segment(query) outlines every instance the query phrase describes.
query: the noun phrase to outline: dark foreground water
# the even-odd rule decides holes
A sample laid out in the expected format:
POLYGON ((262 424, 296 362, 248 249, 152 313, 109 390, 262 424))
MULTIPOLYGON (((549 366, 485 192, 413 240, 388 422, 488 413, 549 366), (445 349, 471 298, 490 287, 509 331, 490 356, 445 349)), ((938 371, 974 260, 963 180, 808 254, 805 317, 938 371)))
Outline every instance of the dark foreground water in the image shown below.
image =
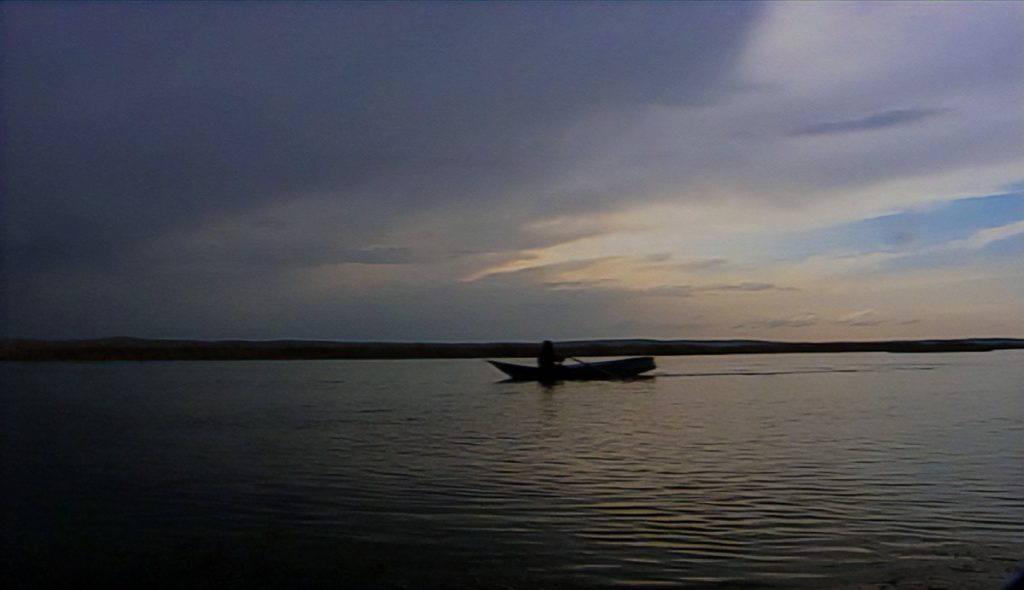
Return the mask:
POLYGON ((1024 353, 1010 352, 928 355, 858 354, 661 358, 656 379, 627 383, 509 384, 482 361, 199 362, 0 365, 3 382, 3 577, 7 587, 77 587, 83 585, 188 588, 481 588, 585 587, 998 589, 1024 561, 1024 353))

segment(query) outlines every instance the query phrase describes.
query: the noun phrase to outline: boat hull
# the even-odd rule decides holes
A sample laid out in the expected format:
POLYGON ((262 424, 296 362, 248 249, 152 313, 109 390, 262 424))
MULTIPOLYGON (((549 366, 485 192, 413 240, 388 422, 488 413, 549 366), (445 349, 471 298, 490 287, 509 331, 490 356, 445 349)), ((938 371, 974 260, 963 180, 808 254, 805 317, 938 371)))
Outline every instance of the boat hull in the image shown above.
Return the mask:
POLYGON ((619 380, 635 378, 641 374, 656 368, 653 357, 635 357, 631 358, 570 365, 557 365, 549 369, 542 369, 536 366, 521 365, 496 361, 487 361, 510 378, 517 381, 537 381, 548 382, 574 380, 619 380))

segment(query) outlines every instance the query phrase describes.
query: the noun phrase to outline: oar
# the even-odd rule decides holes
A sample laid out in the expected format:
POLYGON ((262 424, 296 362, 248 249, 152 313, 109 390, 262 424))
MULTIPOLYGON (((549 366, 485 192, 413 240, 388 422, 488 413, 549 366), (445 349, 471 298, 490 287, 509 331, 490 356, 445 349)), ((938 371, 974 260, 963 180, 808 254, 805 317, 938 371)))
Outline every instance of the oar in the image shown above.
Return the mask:
POLYGON ((589 367, 597 371, 601 372, 610 377, 614 379, 621 379, 622 377, 591 363, 586 362, 574 357, 567 357, 571 360, 589 367))

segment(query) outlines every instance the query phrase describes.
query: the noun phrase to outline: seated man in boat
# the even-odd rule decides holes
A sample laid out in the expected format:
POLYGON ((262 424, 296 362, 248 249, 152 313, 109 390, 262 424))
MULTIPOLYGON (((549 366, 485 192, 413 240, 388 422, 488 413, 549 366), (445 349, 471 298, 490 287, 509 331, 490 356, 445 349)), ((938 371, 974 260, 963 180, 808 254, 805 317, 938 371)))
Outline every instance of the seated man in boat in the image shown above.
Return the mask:
POLYGON ((543 370, 549 370, 553 368, 565 359, 556 355, 553 344, 549 339, 542 342, 540 354, 538 356, 538 366, 543 370))

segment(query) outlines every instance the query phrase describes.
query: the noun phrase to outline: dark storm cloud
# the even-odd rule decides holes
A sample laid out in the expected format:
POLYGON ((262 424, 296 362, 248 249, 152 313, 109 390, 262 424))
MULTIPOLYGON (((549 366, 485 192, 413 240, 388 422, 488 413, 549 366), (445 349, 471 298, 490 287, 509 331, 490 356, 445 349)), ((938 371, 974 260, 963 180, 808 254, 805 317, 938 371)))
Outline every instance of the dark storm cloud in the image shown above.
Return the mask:
POLYGON ((190 226, 239 211, 315 193, 345 204, 345 217, 337 223, 351 227, 357 243, 384 223, 438 203, 494 199, 517 189, 541 188, 545 179, 587 147, 555 140, 560 130, 599 109, 620 110, 639 104, 700 104, 714 99, 723 89, 717 81, 738 53, 759 8, 755 4, 410 3, 102 3, 5 5, 6 29, 3 108, 6 214, 14 228, 7 237, 15 261, 44 266, 107 263, 158 233, 190 226))
POLYGON ((401 330, 430 329, 425 320, 397 309, 415 297, 418 307, 446 309, 453 293, 427 289, 388 298, 362 292, 351 295, 351 314, 334 308, 345 293, 331 292, 322 304, 282 278, 294 269, 336 264, 395 268, 465 252, 499 257, 576 238, 595 229, 539 232, 520 229, 541 218, 612 207, 621 195, 614 187, 586 190, 563 188, 558 179, 611 143, 631 119, 649 105, 695 106, 711 104, 733 88, 730 73, 762 8, 755 3, 7 3, 3 4, 2 203, 3 292, 7 332, 42 336, 235 334, 250 333, 253 317, 271 333, 302 333, 309 308, 319 310, 316 331, 366 324, 362 308, 392 304, 382 317, 402 317, 401 330))
POLYGON ((858 119, 824 122, 812 124, 796 130, 791 135, 798 136, 810 136, 839 134, 881 129, 912 124, 947 113, 949 109, 916 108, 918 109, 896 109, 878 113, 858 119))

